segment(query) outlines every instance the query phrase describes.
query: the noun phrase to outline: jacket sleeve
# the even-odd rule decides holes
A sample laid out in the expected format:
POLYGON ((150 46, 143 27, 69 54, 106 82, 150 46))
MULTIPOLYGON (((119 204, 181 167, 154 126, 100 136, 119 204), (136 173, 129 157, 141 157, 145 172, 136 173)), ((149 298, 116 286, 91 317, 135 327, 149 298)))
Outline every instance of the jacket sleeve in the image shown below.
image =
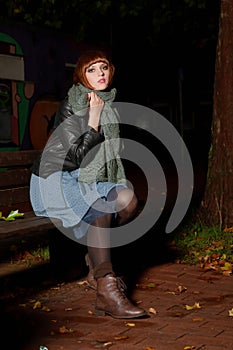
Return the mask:
POLYGON ((78 167, 79 167, 82 161, 89 151, 95 146, 99 144, 104 141, 104 135, 92 128, 87 125, 87 116, 82 117, 78 116, 73 113, 71 106, 66 99, 58 111, 56 118, 55 125, 61 142, 66 153, 66 160, 70 162, 70 161, 78 167))

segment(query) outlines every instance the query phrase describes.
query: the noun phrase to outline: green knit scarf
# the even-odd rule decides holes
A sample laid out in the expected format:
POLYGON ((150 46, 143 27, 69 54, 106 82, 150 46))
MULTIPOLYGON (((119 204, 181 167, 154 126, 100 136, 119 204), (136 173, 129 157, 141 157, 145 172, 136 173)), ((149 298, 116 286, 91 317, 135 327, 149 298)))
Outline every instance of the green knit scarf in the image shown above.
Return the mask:
MULTIPOLYGON (((108 181, 116 183, 126 183, 125 171, 119 155, 120 144, 119 131, 119 122, 116 111, 111 106, 116 94, 116 88, 109 91, 95 91, 104 102, 104 106, 101 114, 100 123, 104 134, 105 140, 100 146, 93 159, 83 168, 81 167, 79 172, 78 181, 84 182, 90 184, 99 181, 108 181)), ((68 100, 71 105, 74 112, 77 116, 83 116, 88 112, 89 102, 87 94, 92 91, 80 84, 78 85, 73 85, 68 92, 68 100)))

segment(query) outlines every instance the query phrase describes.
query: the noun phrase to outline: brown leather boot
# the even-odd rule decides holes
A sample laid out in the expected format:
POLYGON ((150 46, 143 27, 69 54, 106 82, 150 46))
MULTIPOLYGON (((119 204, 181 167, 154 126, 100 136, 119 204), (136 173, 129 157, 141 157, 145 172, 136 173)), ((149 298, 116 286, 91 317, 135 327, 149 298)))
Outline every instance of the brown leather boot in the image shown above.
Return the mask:
POLYGON ((100 316, 109 315, 115 318, 126 318, 124 319, 136 318, 148 315, 145 310, 133 305, 128 299, 120 287, 119 287, 117 278, 111 275, 106 275, 108 276, 98 278, 97 283, 97 292, 96 299, 95 314, 100 316))
MULTIPOLYGON (((88 254, 86 254, 85 257, 86 265, 88 266, 89 270, 88 274, 86 279, 89 287, 95 290, 97 289, 97 282, 94 276, 94 268, 91 260, 88 254)), ((126 291, 127 287, 123 280, 119 277, 115 277, 117 278, 117 283, 122 292, 126 291)))
POLYGON ((87 277, 87 282, 90 288, 94 289, 95 291, 97 288, 97 282, 94 277, 94 270, 93 265, 90 259, 88 254, 86 254, 85 257, 86 265, 88 266, 89 270, 87 277))

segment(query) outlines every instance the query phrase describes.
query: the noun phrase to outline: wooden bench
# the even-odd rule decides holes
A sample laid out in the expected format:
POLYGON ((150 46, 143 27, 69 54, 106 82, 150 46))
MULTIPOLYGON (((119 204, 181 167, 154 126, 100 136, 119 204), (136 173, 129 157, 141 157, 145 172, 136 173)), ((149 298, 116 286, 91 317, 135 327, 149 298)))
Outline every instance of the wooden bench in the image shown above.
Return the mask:
POLYGON ((11 210, 18 210, 25 215, 21 218, 17 218, 13 221, 8 221, 0 220, 0 251, 1 255, 7 252, 8 248, 12 245, 25 239, 27 240, 40 235, 46 235, 51 230, 56 228, 49 218, 35 216, 30 203, 29 192, 29 187, 31 172, 31 166, 39 154, 39 151, 35 150, 23 150, 21 151, 4 151, 0 152, 0 210, 3 216, 7 217, 11 210))

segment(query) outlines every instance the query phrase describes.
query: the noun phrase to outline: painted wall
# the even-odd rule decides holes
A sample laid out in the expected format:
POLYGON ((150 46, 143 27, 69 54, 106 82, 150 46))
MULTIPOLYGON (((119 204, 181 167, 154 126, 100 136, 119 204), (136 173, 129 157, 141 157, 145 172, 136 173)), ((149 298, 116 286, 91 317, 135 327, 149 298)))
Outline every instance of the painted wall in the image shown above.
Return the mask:
POLYGON ((77 42, 68 38, 60 33, 40 28, 0 23, 0 150, 30 149, 31 148, 39 149, 43 147, 47 139, 52 121, 59 103, 65 96, 68 89, 72 83, 72 76, 74 68, 80 48, 77 42))

